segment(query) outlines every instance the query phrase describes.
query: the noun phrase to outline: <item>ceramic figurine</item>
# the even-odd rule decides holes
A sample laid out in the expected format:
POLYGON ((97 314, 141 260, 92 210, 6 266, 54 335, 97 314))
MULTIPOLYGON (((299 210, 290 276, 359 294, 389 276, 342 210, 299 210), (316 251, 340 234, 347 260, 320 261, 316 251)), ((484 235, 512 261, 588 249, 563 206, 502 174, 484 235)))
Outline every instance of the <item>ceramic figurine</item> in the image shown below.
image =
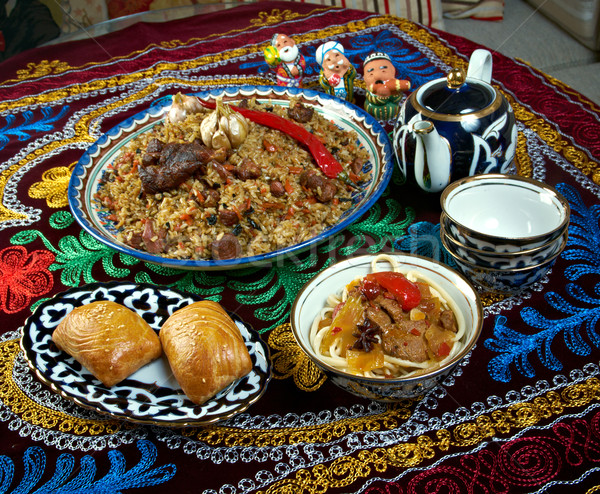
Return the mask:
POLYGON ((353 94, 354 80, 357 74, 355 67, 349 62, 344 53, 344 48, 339 42, 333 41, 329 41, 319 46, 316 52, 316 61, 322 68, 320 73, 319 82, 325 91, 327 93, 352 102, 354 98, 353 94))
POLYGON ((285 34, 277 33, 271 38, 271 45, 264 50, 265 61, 269 65, 276 75, 278 85, 290 87, 302 87, 302 80, 306 64, 305 60, 294 40, 285 34))
POLYGON ((367 92, 364 107, 366 111, 379 120, 389 120, 397 117, 400 108, 399 103, 402 97, 403 92, 410 90, 410 82, 406 80, 402 80, 395 78, 396 70, 389 55, 381 52, 370 53, 363 63, 363 76, 366 86, 367 92))

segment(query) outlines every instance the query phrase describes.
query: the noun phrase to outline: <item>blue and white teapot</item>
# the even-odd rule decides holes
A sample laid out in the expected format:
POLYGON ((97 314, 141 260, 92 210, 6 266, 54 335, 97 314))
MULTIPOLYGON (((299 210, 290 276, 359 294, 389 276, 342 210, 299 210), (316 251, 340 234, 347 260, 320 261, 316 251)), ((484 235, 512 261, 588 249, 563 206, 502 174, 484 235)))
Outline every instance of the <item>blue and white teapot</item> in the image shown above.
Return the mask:
POLYGON ((398 166, 406 179, 415 182, 426 192, 440 192, 452 181, 468 176, 485 173, 506 173, 514 157, 517 143, 517 128, 513 111, 509 103, 500 92, 491 85, 492 57, 490 51, 477 49, 470 58, 467 73, 459 69, 452 70, 447 77, 431 81, 417 88, 404 102, 393 132, 393 143, 398 166))

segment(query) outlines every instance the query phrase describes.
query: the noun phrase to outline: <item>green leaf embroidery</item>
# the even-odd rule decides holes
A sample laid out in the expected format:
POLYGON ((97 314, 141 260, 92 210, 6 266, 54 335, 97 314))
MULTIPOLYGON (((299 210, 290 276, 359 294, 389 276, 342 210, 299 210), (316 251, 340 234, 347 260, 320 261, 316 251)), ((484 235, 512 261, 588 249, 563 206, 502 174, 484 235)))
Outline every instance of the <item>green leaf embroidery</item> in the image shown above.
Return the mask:
POLYGON ((51 227, 57 229, 64 229, 70 226, 75 220, 72 214, 67 211, 59 211, 51 215, 49 222, 51 227))
MULTIPOLYGON (((277 298, 280 300, 274 305, 257 308, 254 312, 255 316, 262 321, 271 322, 269 327, 256 330, 262 333, 267 332, 285 322, 289 316, 291 306, 297 294, 305 283, 309 281, 318 271, 311 270, 318 265, 318 257, 316 253, 312 252, 302 258, 296 257, 292 260, 276 261, 265 273, 263 277, 254 282, 232 281, 228 283, 229 287, 236 291, 246 293, 238 293, 235 300, 246 305, 263 305, 277 298), (284 293, 283 297, 279 298, 276 294, 282 289, 284 293)), ((320 269, 324 269, 335 262, 335 258, 328 258, 320 269)))
POLYGON ((416 215, 412 208, 403 208, 398 202, 392 199, 386 199, 386 203, 388 211, 383 218, 380 217, 381 213, 381 205, 375 204, 369 211, 368 216, 361 221, 356 222, 348 227, 347 231, 352 234, 353 243, 345 247, 340 248, 339 254, 345 257, 353 254, 361 248, 366 248, 367 252, 372 253, 381 252, 386 244, 392 245, 394 240, 405 235, 407 229, 414 220, 416 215), (372 238, 376 243, 367 246, 368 238, 372 238), (404 210, 405 218, 399 222, 398 218, 404 210))
MULTIPOLYGON (((221 300, 221 294, 224 289, 224 285, 226 280, 226 276, 222 274, 212 274, 208 272, 200 271, 181 270, 167 267, 152 263, 144 263, 145 267, 149 270, 161 276, 165 276, 169 277, 180 276, 177 280, 167 285, 173 288, 190 293, 191 293, 217 301, 221 300)), ((162 284, 152 279, 148 272, 141 272, 136 275, 136 282, 141 283, 162 284)))
POLYGON ((97 241, 85 231, 81 231, 78 239, 73 236, 67 236, 60 239, 56 253, 55 263, 50 266, 50 270, 57 270, 62 269, 61 278, 61 282, 66 286, 79 286, 82 278, 85 283, 90 283, 96 281, 92 274, 92 268, 97 261, 101 261, 105 271, 110 277, 117 278, 122 278, 129 275, 130 270, 116 267, 113 262, 113 256, 118 253, 113 249, 97 241))
POLYGON ((10 240, 11 244, 16 245, 25 245, 32 242, 38 238, 40 238, 48 249, 56 253, 56 250, 52 248, 51 244, 47 240, 41 232, 37 230, 25 230, 15 234, 10 240))

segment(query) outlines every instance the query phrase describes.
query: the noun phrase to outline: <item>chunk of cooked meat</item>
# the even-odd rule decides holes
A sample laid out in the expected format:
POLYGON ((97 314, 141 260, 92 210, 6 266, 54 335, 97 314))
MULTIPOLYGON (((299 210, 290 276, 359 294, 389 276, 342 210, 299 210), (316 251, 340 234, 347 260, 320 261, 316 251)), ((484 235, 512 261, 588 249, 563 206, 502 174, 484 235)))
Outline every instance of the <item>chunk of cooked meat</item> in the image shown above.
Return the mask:
POLYGON ((382 308, 392 318, 395 323, 402 323, 406 318, 403 311, 401 306, 396 299, 386 297, 382 295, 378 295, 372 302, 374 304, 382 308))
POLYGON ((221 223, 226 226, 233 226, 239 223, 239 218, 237 214, 234 210, 229 209, 221 208, 218 213, 221 223))
POLYGON ((240 180, 245 181, 251 179, 256 179, 260 177, 262 173, 261 167, 254 162, 254 161, 249 158, 244 158, 240 165, 235 169, 235 174, 240 180))
POLYGON ((125 239, 125 243, 129 246, 135 249, 141 249, 143 245, 143 242, 142 233, 138 232, 134 232, 134 233, 130 235, 131 236, 125 239))
POLYGON ((457 326, 456 319, 453 312, 450 310, 443 310, 440 315, 440 323, 443 329, 456 333, 458 329, 457 326))
POLYGON ((218 190, 211 188, 207 187, 200 192, 201 200, 196 197, 196 202, 200 205, 204 207, 215 207, 218 205, 220 198, 220 194, 218 190))
POLYGON ((327 179, 323 186, 317 189, 316 193, 316 197, 320 202, 325 203, 332 201, 335 197, 337 192, 337 187, 332 180, 327 179))
POLYGON ((392 325, 392 321, 389 315, 383 310, 379 307, 375 306, 368 306, 365 311, 366 318, 382 329, 387 328, 392 325))
POLYGON ((357 175, 361 173, 364 165, 365 161, 362 157, 356 157, 352 162, 350 166, 350 168, 353 173, 357 175))
POLYGON ((213 158, 214 152, 196 141, 190 143, 170 143, 163 145, 157 158, 155 152, 150 153, 146 152, 142 158, 142 165, 139 169, 139 174, 142 184, 142 191, 146 194, 152 194, 169 190, 175 188, 198 171, 205 173, 206 166, 213 158))
POLYGON ((300 123, 304 123, 309 122, 312 118, 314 111, 313 107, 306 106, 301 103, 297 103, 293 106, 288 108, 288 116, 292 119, 300 123))
POLYGON ((300 184, 311 191, 319 202, 326 203, 331 201, 335 196, 338 190, 334 180, 324 177, 315 170, 310 170, 308 171, 304 171, 300 174, 299 179, 300 184))
POLYGON ((405 325, 392 325, 382 328, 382 340, 385 353, 394 357, 409 360, 413 362, 423 362, 428 360, 427 344, 423 334, 427 329, 427 325, 425 321, 410 321, 410 329, 405 325))
POLYGON ((217 173, 219 177, 223 182, 227 182, 228 179, 233 178, 233 174, 221 163, 217 161, 214 160, 209 163, 209 166, 213 168, 217 173))
POLYGON ((154 254, 159 254, 165 252, 167 247, 167 243, 166 239, 167 235, 167 231, 163 228, 155 229, 154 221, 152 219, 148 219, 145 224, 142 236, 142 241, 147 252, 154 254))
POLYGON ((449 352, 453 345, 455 335, 452 331, 446 330, 436 325, 432 325, 425 331, 425 337, 430 348, 435 355, 445 357, 449 352))
POLYGON ((211 243, 212 257, 215 260, 220 260, 233 259, 239 257, 241 253, 241 246, 236 236, 230 233, 226 233, 222 236, 211 243))
POLYGON ((142 153, 141 162, 141 166, 147 166, 156 165, 160 157, 160 154, 164 146, 163 142, 156 138, 152 138, 147 144, 146 151, 142 153))

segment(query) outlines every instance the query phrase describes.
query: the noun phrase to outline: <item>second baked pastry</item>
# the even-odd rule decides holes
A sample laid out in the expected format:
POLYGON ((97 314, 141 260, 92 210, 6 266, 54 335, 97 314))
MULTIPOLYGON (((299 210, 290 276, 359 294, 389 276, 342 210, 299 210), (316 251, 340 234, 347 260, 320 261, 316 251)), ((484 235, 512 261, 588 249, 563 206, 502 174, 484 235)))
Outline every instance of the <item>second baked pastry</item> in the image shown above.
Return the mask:
POLYGON ((243 338, 236 324, 222 307, 216 302, 204 300, 185 307, 172 314, 163 325, 159 333, 163 349, 176 379, 187 397, 196 404, 202 404, 234 381, 249 373, 252 368, 252 362, 243 338))

